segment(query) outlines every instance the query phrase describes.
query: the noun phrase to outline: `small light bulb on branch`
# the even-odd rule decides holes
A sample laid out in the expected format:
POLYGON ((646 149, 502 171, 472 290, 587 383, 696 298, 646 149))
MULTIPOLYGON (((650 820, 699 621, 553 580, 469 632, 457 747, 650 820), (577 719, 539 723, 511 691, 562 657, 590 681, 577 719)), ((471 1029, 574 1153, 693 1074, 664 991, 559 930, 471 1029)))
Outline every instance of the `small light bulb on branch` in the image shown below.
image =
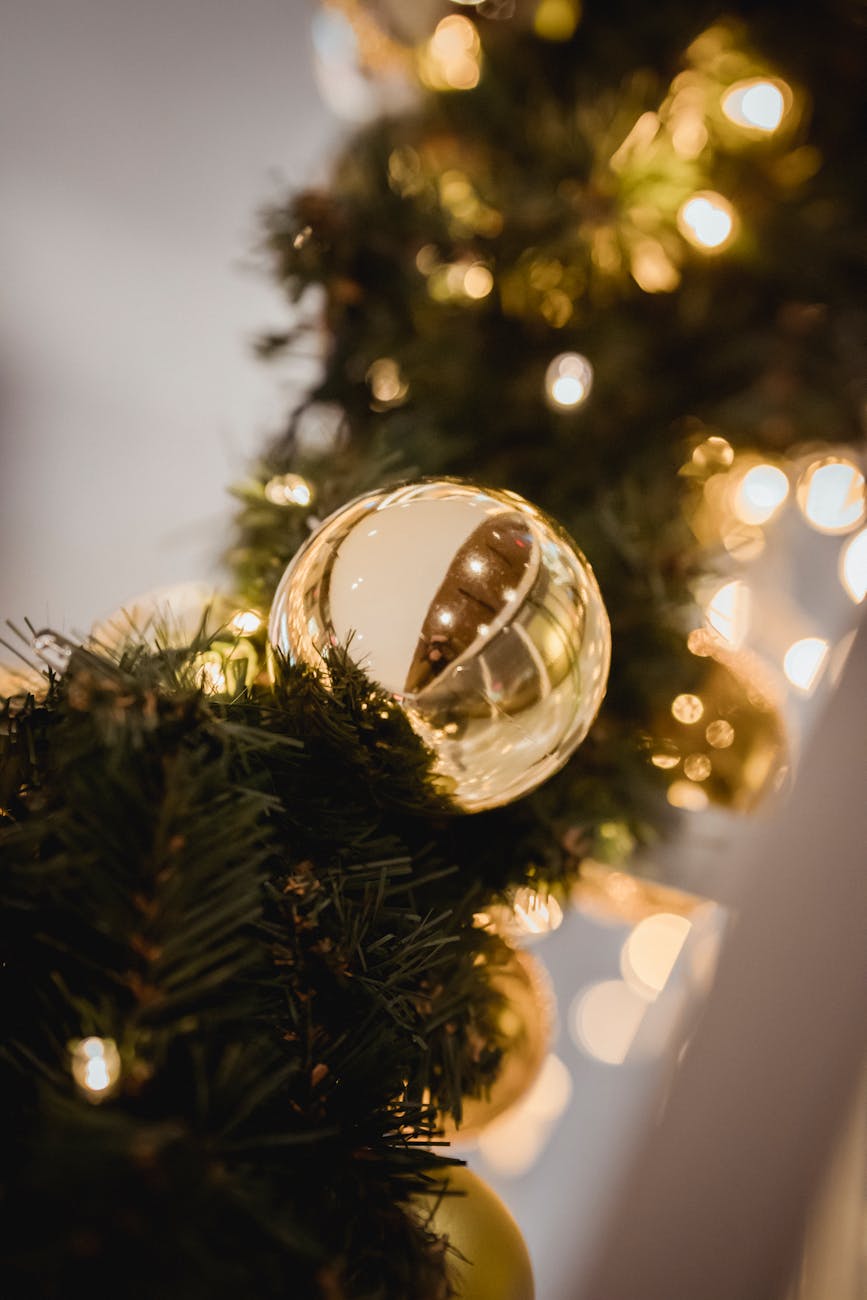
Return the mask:
POLYGON ((682 234, 693 246, 708 254, 722 252, 731 242, 734 236, 736 223, 736 215, 731 203, 723 196, 713 191, 704 191, 694 195, 684 202, 678 212, 677 223, 682 234))
POLYGON ((572 352, 558 355, 548 366, 545 378, 545 390, 550 404, 560 409, 572 409, 582 404, 589 395, 593 381, 593 367, 589 360, 581 354, 572 352))
POLYGON ((310 484, 300 475, 291 473, 272 477, 265 486, 264 491, 265 498, 272 504, 280 506, 306 506, 311 503, 313 494, 310 484))
POLYGON ((792 96, 790 88, 784 82, 762 78, 753 78, 736 83, 723 95, 722 108, 725 116, 736 125, 749 130, 770 134, 777 130, 791 104, 792 96))
POLYGON ((121 1073, 120 1054, 113 1039, 91 1036, 70 1044, 72 1075, 83 1095, 91 1102, 100 1102, 110 1096, 119 1081, 121 1073))

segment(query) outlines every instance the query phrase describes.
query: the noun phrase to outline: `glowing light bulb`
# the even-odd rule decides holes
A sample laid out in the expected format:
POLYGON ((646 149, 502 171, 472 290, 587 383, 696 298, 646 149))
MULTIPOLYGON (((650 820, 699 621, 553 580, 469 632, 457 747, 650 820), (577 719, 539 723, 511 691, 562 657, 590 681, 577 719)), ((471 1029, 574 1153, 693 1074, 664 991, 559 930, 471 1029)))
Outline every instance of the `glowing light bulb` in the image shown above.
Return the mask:
POLYGON ((94 1102, 102 1101, 109 1095, 119 1081, 121 1072, 121 1059, 115 1042, 111 1039, 92 1036, 78 1041, 70 1045, 72 1074, 78 1087, 87 1099, 94 1102))
POLYGON ((470 90, 478 84, 480 77, 480 38, 474 23, 462 15, 454 14, 445 17, 439 22, 432 36, 419 53, 419 69, 422 80, 431 88, 441 90, 470 90))
POLYGON ((702 251, 714 253, 721 252, 732 240, 735 230, 735 212, 728 200, 718 193, 706 191, 694 195, 683 203, 678 213, 677 220, 679 229, 687 240, 702 251))
POLYGON ((545 390, 550 403, 554 406, 564 409, 574 408, 583 403, 589 394, 593 383, 593 366, 586 357, 578 353, 563 353, 554 358, 547 368, 545 379, 545 390))
POLYGON ((236 612, 230 621, 231 629, 243 635, 251 635, 260 629, 263 619, 255 610, 249 609, 236 612))
POLYGON ((622 980, 607 980, 592 985, 578 994, 571 1006, 568 1019, 571 1034, 577 1046, 591 1057, 608 1064, 621 1064, 625 1059, 646 1013, 649 1002, 622 980))
POLYGON ((844 458, 828 457, 813 463, 807 468, 798 486, 798 503, 806 520, 819 532, 830 534, 846 532, 860 524, 865 515, 865 478, 858 466, 844 458))
POLYGON ((633 929, 621 949, 620 968, 624 979, 631 988, 647 1001, 654 1001, 665 987, 691 929, 691 922, 685 917, 672 913, 659 912, 640 921, 633 929))
POLYGON ((791 103, 791 92, 786 83, 762 78, 754 78, 736 83, 727 91, 722 100, 723 111, 727 118, 738 126, 766 133, 773 133, 780 125, 791 103))
POLYGON ((749 587, 742 580, 732 580, 717 589, 706 606, 705 615, 708 624, 729 646, 736 648, 742 643, 749 627, 751 599, 749 587))
POLYGON ((794 642, 786 651, 783 660, 783 669, 786 677, 793 686, 804 694, 810 694, 815 687, 824 668, 829 652, 829 644, 824 638, 808 637, 794 642))
POLYGON ((385 406, 399 405, 407 396, 410 387, 403 378, 397 362, 391 358, 380 358, 372 363, 367 372, 366 378, 371 390, 372 395, 376 402, 385 406))
POLYGON ((860 604, 867 594, 867 529, 864 529, 853 537, 846 545, 840 556, 840 575, 843 586, 854 603, 860 604))
POLYGON ((704 709, 701 699, 693 694, 679 694, 672 703, 671 712, 675 719, 685 724, 690 725, 699 721, 703 715, 704 709))
POLYGON ((515 928, 523 934, 536 936, 557 930, 562 923, 563 915, 562 909, 557 899, 547 892, 527 887, 521 887, 514 891, 511 902, 515 928))
POLYGON ((462 282, 462 288, 465 295, 474 300, 480 300, 489 295, 494 285, 494 278, 489 268, 481 263, 475 263, 468 268, 463 275, 462 282))
POLYGON ((302 476, 292 473, 275 476, 268 481, 264 488, 264 496, 270 503, 280 506, 306 506, 311 503, 313 494, 311 486, 302 476))
POLYGON ((754 525, 766 523, 778 512, 789 494, 789 480, 784 471, 773 464, 759 464, 749 469, 739 484, 734 503, 734 512, 743 523, 754 525))

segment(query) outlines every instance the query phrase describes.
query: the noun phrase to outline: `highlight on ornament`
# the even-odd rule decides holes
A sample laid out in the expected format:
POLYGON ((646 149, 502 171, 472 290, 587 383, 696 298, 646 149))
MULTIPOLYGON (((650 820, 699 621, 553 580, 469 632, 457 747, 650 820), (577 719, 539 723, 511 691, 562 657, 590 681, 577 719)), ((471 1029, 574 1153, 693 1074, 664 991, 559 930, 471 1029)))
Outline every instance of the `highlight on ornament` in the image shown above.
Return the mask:
POLYGON ((333 648, 346 645, 352 658, 387 692, 434 754, 436 774, 457 805, 466 812, 491 808, 527 793, 563 766, 590 728, 605 693, 610 655, 610 631, 604 604, 589 564, 558 525, 516 494, 449 480, 430 480, 361 496, 331 516, 297 554, 281 580, 273 602, 269 627, 270 646, 287 660, 322 668, 333 648))

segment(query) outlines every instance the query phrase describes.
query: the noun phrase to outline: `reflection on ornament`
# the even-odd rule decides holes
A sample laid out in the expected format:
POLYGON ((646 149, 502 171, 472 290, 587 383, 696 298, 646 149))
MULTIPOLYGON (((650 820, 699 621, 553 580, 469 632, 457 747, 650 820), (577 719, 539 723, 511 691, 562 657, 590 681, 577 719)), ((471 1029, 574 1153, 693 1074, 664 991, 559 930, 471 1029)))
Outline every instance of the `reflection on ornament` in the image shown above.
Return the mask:
POLYGON ((701 442, 693 449, 692 456, 693 463, 704 471, 712 474, 730 466, 734 459, 734 450, 729 442, 724 438, 716 435, 712 435, 701 442))
POLYGON ((773 133, 780 125, 791 102, 791 91, 784 82, 762 78, 753 78, 736 83, 725 94, 722 101, 723 112, 730 121, 739 126, 763 133, 773 133))
POLYGON ((864 529, 849 541, 842 551, 840 558, 840 575, 843 586, 854 603, 860 604, 867 594, 867 529, 864 529))
POLYGON ((695 195, 685 201, 677 213, 677 224, 682 234, 693 246, 707 253, 717 253, 723 251, 731 242, 734 236, 736 223, 735 212, 728 200, 718 193, 707 191, 695 195))
POLYGON ((263 624, 262 616, 254 610, 248 609, 239 611, 233 615, 229 622, 229 628, 240 635, 249 636, 257 632, 263 624))
POLYGON ((453 1251, 448 1255, 450 1280, 456 1296, 464 1300, 534 1300, 534 1285, 529 1255, 519 1228, 503 1203, 481 1178, 466 1167, 455 1166, 436 1176, 437 1189, 429 1195, 416 1197, 414 1203, 432 1232, 446 1236, 453 1251), (460 1195, 440 1195, 444 1186, 460 1195))
POLYGON ((545 968, 528 953, 514 950, 506 964, 491 973, 491 986, 504 1000, 498 1017, 497 1031, 504 1045, 502 1067, 487 1096, 480 1098, 464 1098, 461 1124, 457 1127, 450 1117, 440 1117, 446 1136, 456 1147, 473 1143, 490 1122, 511 1109, 532 1087, 550 1050, 556 1012, 555 995, 545 968))
POLYGON ((91 1036, 70 1044, 72 1074, 83 1096, 92 1102, 100 1102, 108 1098, 115 1090, 121 1076, 121 1059, 115 1042, 111 1039, 91 1036))
POLYGON ((798 503, 806 520, 819 532, 830 534, 846 532, 858 526, 864 518, 867 505, 865 498, 865 478, 858 466, 845 458, 827 457, 810 465, 799 483, 797 493, 798 503))
POLYGON ((829 643, 822 637, 807 637, 794 642, 786 651, 783 658, 783 669, 787 679, 797 690, 806 695, 811 694, 824 670, 829 652, 829 643))
POLYGON ((707 623, 729 647, 736 648, 741 645, 749 628, 751 599, 749 589, 743 581, 737 579, 728 582, 716 590, 705 607, 705 616, 707 623))
POLYGON ((562 353, 553 359, 547 369, 545 379, 545 391, 550 404, 560 409, 570 409, 581 405, 589 395, 593 381, 593 369, 589 359, 578 353, 562 353))
POLYGON ((556 897, 543 887, 537 888, 522 886, 509 892, 505 904, 492 903, 485 912, 476 914, 476 924, 483 928, 490 928, 512 946, 521 946, 559 928, 563 920, 563 909, 556 897))
POLYGON ((275 594, 269 626, 270 643, 286 659, 320 668, 332 647, 347 645, 355 661, 388 693, 435 755, 437 773, 459 807, 468 812, 497 806, 528 792, 560 768, 587 733, 604 695, 610 655, 608 619, 591 568, 559 527, 519 496, 450 480, 430 481, 367 494, 335 513, 295 556, 275 594))
POLYGON ((674 698, 671 707, 672 716, 678 721, 688 725, 693 724, 700 720, 703 715, 704 707, 700 698, 692 694, 681 694, 674 698))
POLYGON ((752 810, 773 787, 786 761, 786 735, 777 696, 770 674, 747 651, 732 651, 704 629, 690 641, 705 661, 705 675, 700 687, 701 712, 694 706, 698 696, 677 697, 691 701, 655 721, 648 749, 650 763, 671 771, 672 780, 667 790, 667 801, 674 807, 695 813, 713 805, 744 811, 752 810), (659 754, 666 755, 666 764, 658 762, 659 754))

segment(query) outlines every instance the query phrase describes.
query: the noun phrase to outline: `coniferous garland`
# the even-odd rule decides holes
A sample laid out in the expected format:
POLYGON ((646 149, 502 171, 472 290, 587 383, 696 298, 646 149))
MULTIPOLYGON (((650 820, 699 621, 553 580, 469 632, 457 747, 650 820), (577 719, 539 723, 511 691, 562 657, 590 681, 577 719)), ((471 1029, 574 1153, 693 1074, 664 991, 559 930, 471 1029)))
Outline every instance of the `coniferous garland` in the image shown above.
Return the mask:
MULTIPOLYGON (((695 690, 705 668, 687 649, 686 635, 698 618, 690 584, 717 561, 714 536, 697 538, 686 515, 707 479, 753 452, 774 463, 799 446, 860 440, 867 336, 862 295, 866 242, 863 168, 855 167, 863 99, 863 8, 846 0, 818 7, 765 4, 691 4, 587 3, 571 38, 553 42, 533 33, 532 23, 464 11, 457 17, 478 35, 479 81, 474 89, 428 92, 414 110, 361 129, 340 156, 328 188, 296 196, 265 214, 266 241, 275 276, 294 301, 316 286, 325 304, 316 331, 325 351, 324 376, 244 485, 232 561, 246 596, 263 607, 310 523, 371 486, 420 474, 453 474, 521 492, 561 521, 592 560, 611 618, 614 651, 608 695, 595 729, 563 773, 479 836, 511 861, 512 876, 536 868, 551 878, 571 873, 585 854, 603 857, 666 827, 668 774, 648 762, 652 719, 667 714, 674 694, 695 690), (780 87, 785 110, 777 130, 751 129, 724 112, 725 97, 752 78, 780 87), (557 404, 548 366, 573 351, 591 365, 592 392, 573 406, 557 404), (710 196, 711 226, 701 244, 686 207, 691 197, 710 196), (732 228, 716 246, 718 218, 732 228)), ((261 340, 263 353, 275 355, 312 340, 303 327, 261 340)), ((748 547, 759 530, 739 527, 748 547)))
POLYGON ((501 939, 473 925, 473 913, 490 895, 432 830, 448 813, 428 780, 429 757, 397 710, 345 659, 332 660, 330 692, 308 671, 278 669, 277 681, 216 698, 194 685, 202 642, 185 651, 130 649, 117 658, 80 649, 41 699, 19 695, 6 702, 0 751, 2 971, 6 1017, 1 1055, 4 1087, 4 1286, 7 1295, 66 1295, 98 1275, 130 1296, 443 1296, 448 1294, 444 1245, 405 1201, 426 1186, 435 1157, 427 1150, 437 1112, 460 1115, 461 1097, 483 1090, 497 1072, 501 1050, 492 977, 509 955, 501 939), (102 1077, 86 1073, 93 1043, 102 1077))

